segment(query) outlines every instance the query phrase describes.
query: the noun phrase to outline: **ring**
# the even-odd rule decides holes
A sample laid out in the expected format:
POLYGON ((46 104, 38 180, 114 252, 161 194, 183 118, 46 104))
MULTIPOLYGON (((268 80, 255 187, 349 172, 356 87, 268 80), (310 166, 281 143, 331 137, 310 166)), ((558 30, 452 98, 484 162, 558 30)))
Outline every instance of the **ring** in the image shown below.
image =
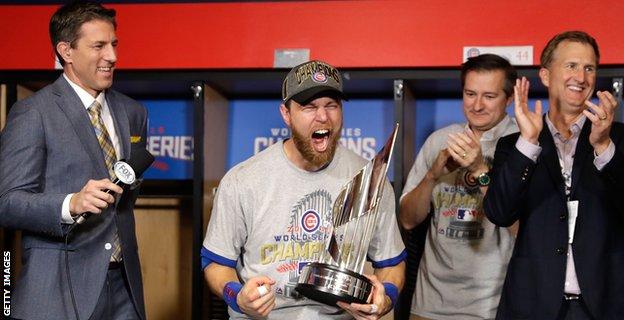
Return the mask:
POLYGON ((378 306, 375 304, 371 304, 370 307, 371 308, 369 314, 376 314, 378 310, 378 306))
POLYGON ((465 151, 461 156, 462 160, 463 159, 467 156, 467 154, 465 151))
POLYGON ((256 288, 258 289, 257 290, 260 297, 262 297, 268 293, 268 291, 266 287, 264 286, 260 286, 256 288))

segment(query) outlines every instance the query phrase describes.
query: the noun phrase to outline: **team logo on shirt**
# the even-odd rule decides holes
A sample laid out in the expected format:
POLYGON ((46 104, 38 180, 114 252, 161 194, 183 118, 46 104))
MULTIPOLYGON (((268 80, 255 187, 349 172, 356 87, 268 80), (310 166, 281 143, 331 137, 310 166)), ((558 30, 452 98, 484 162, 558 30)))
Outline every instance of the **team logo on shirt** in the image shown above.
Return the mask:
POLYGON ((477 211, 473 209, 469 209, 459 208, 457 210, 456 220, 461 221, 475 221, 477 216, 477 211))
POLYGON ((312 233, 314 232, 319 228, 320 224, 320 217, 318 213, 314 210, 307 210, 302 216, 301 221, 301 225, 304 231, 308 233, 312 233))
POLYGON ((483 239, 485 230, 482 224, 483 222, 482 201, 483 197, 481 191, 475 183, 474 187, 471 182, 467 179, 470 175, 460 169, 456 174, 455 180, 453 185, 444 185, 438 192, 434 192, 433 197, 433 201, 436 207, 440 208, 437 232, 449 239, 460 241, 466 241, 483 239))
POLYGON ((285 297, 297 298, 298 294, 295 288, 302 268, 311 261, 316 261, 324 249, 324 242, 328 234, 328 228, 331 222, 333 203, 332 198, 328 191, 320 189, 305 195, 293 204, 290 213, 290 223, 278 234, 273 235, 274 241, 260 245, 260 260, 262 265, 272 265, 277 273, 285 275, 286 283, 276 285, 275 292, 285 297))
POLYGON ((484 230, 479 219, 479 212, 472 208, 460 208, 455 211, 455 215, 447 227, 445 233, 446 237, 455 239, 470 240, 482 239, 484 235, 484 230))

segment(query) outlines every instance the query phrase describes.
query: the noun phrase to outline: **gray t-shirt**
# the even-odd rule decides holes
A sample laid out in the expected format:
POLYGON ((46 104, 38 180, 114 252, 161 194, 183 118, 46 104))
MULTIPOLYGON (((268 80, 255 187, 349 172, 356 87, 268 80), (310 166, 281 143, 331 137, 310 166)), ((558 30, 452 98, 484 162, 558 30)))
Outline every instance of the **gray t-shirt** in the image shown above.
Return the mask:
MULTIPOLYGON (((432 319, 486 319, 495 317, 508 263, 514 244, 514 238, 506 228, 497 227, 487 220, 482 208, 483 194, 478 186, 466 183, 465 176, 467 171, 461 168, 440 178, 432 193, 433 217, 428 231, 423 255, 420 261, 415 292, 413 297, 411 313, 432 319)), ((409 174, 402 196, 416 188, 433 164, 440 151, 447 147, 448 134, 467 130, 467 125, 454 124, 436 131, 429 136, 419 153, 409 174)), ((518 131, 515 120, 507 116, 497 125, 484 133, 481 138, 482 153, 487 160, 492 160, 497 141, 501 137, 518 131)))
MULTIPOLYGON (((330 315, 341 309, 331 308, 306 298, 298 298, 294 288, 301 269, 306 264, 316 259, 324 248, 327 224, 331 219, 331 208, 343 185, 348 181, 368 162, 342 146, 338 146, 333 161, 325 168, 317 172, 309 172, 298 168, 286 158, 281 141, 232 168, 221 181, 214 202, 212 214, 203 245, 205 249, 221 257, 236 262, 236 269, 242 282, 256 276, 265 275, 275 280, 276 308, 269 314, 269 319, 341 319, 350 317, 344 313, 330 315)), ((377 225, 368 250, 368 258, 373 261, 373 265, 382 266, 396 264, 402 260, 404 248, 397 225, 391 185, 387 183, 384 189, 377 225)), ((235 319, 248 317, 229 309, 230 316, 235 319)))

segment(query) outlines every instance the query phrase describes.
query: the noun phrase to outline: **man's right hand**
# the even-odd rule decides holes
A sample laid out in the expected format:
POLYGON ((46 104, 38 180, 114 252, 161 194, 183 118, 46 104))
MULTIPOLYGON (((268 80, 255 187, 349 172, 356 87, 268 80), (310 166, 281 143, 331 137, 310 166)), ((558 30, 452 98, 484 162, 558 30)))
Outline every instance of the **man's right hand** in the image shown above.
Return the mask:
POLYGON ((523 76, 522 79, 517 79, 514 88, 514 99, 515 103, 514 108, 515 117, 522 137, 529 142, 535 145, 538 144, 539 135, 543 127, 542 106, 540 99, 536 103, 534 112, 530 111, 528 105, 528 101, 529 81, 523 76))
POLYGON ((73 217, 87 212, 97 214, 99 214, 111 204, 115 202, 114 196, 105 192, 105 190, 111 190, 113 193, 120 194, 124 191, 121 187, 114 184, 108 179, 103 179, 99 180, 89 180, 82 189, 71 197, 69 205, 70 212, 73 217))
POLYGON ((237 297, 237 303, 240 309, 247 315, 253 318, 260 317, 267 317, 270 312, 275 308, 275 294, 272 289, 272 287, 275 283, 274 279, 264 276, 250 278, 242 288, 237 297))

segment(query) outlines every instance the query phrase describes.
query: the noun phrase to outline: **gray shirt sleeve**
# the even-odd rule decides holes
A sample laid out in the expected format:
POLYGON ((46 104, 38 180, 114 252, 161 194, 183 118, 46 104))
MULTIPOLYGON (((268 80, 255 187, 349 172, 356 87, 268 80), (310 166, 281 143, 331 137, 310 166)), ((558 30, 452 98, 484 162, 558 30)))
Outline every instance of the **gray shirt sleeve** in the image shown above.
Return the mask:
POLYGON ((247 237, 245 214, 241 200, 245 196, 238 190, 241 186, 237 183, 236 172, 230 172, 224 177, 219 186, 214 201, 209 224, 206 233, 203 246, 214 253, 225 258, 236 261, 241 253, 241 249, 244 245, 247 237))

